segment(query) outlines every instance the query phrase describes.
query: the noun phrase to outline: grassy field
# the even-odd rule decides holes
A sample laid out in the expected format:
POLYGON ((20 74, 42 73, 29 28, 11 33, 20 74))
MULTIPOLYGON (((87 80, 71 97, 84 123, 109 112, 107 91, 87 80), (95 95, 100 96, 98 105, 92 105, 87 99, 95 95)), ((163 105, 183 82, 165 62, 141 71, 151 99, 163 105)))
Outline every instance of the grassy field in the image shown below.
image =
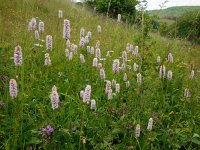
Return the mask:
POLYGON ((162 19, 167 19, 171 18, 171 19, 180 17, 181 16, 186 13, 194 11, 196 11, 200 10, 200 6, 175 6, 177 7, 172 7, 160 10, 153 10, 148 12, 152 15, 157 15, 162 19))
MULTIPOLYGON (((173 40, 163 38, 156 34, 152 34, 150 38, 144 44, 141 32, 125 24, 96 15, 80 7, 63 0, 5 0, 0 0, 0 80, 0 149, 110 149, 200 149, 200 109, 199 98, 200 100, 199 83, 200 79, 198 67, 200 67, 199 54, 199 46, 195 46, 185 41, 173 40), (120 92, 116 94, 116 87, 112 86, 113 98, 110 100, 106 91, 106 82, 100 78, 99 69, 92 66, 95 55, 87 53, 86 47, 90 46, 95 48, 97 41, 100 41, 101 59, 98 59, 105 71, 106 79, 112 82, 113 78, 120 86, 120 92), (63 37, 63 22, 64 18, 70 20, 71 26, 71 33, 70 42, 78 45, 78 54, 73 56, 71 62, 65 53, 66 45, 66 41, 63 37), (126 50, 127 43, 133 44, 134 48, 131 52, 127 53, 126 70, 115 74, 112 69, 114 59, 119 59, 121 67, 123 61, 122 58, 122 52, 126 50), (44 21, 45 29, 44 33, 40 35, 40 40, 36 40, 33 32, 28 32, 28 24, 32 17, 36 17, 37 25, 40 20, 44 21), (80 95, 80 91, 85 89, 86 85, 91 85, 91 99, 96 99, 96 110, 90 109, 90 104, 84 103, 80 95), (92 34, 92 39, 82 49, 79 45, 80 37, 80 30, 83 26, 86 35, 89 30, 92 34), (15 66, 13 58, 14 54, 14 50, 17 45, 22 46, 23 62, 21 66, 15 66), (54 85, 56 86, 60 101, 58 109, 52 109, 50 95, 54 85), (12 99, 9 92, 9 83, 10 79, 15 79, 17 83, 18 93, 17 98, 12 99), (47 35, 52 35, 53 39, 53 47, 52 51, 47 51, 45 40, 47 35), (45 53, 49 53, 51 60, 51 66, 45 66, 45 53), (159 78, 159 70, 163 64, 166 68, 166 75, 159 78), (153 120, 153 126, 151 131, 147 129, 148 122, 151 117, 153 120), (136 45, 140 48, 138 56, 132 56, 136 45), (172 81, 167 78, 167 73, 170 69, 173 73, 172 81), (174 60, 171 64, 168 59, 168 53, 172 53, 174 60), (58 10, 63 10, 63 18, 58 19, 58 10), (138 84, 137 79, 139 72, 142 76, 142 82, 138 84), (81 63, 80 58, 80 54, 84 55, 85 63, 81 63), (102 32, 98 34, 97 29, 98 24, 102 27, 102 32), (138 68, 135 72, 133 67, 134 63, 138 63, 138 68), (112 51, 110 57, 106 56, 107 51, 112 51), (185 89, 189 89, 190 94, 184 94, 185 89), (191 78, 192 69, 195 73, 193 78, 191 78), (158 56, 160 56, 160 62, 156 62, 158 56), (130 87, 125 86, 129 80, 130 87), (38 43, 43 47, 34 46, 38 43), (124 77, 126 72, 127 78, 125 81, 124 77), (140 126, 140 132, 136 127, 140 126)), ((73 50, 69 48, 70 52, 73 50)))

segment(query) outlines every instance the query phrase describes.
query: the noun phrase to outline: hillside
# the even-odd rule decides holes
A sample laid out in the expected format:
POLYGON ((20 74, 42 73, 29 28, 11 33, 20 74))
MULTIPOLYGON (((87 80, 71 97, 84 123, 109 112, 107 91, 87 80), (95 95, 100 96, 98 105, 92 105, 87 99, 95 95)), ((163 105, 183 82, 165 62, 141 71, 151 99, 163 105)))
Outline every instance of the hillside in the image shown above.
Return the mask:
POLYGON ((175 6, 177 7, 172 7, 160 10, 156 10, 148 11, 150 15, 157 15, 162 19, 172 19, 177 18, 181 16, 186 13, 193 11, 197 11, 198 9, 200 12, 200 6, 175 6))
POLYGON ((12 150, 25 149, 35 150, 40 149, 73 149, 78 150, 95 149, 99 150, 112 149, 199 149, 200 145, 200 105, 199 100, 200 96, 199 71, 200 64, 199 55, 199 48, 185 41, 171 40, 163 38, 157 34, 151 34, 151 38, 143 42, 143 34, 132 26, 109 19, 104 16, 92 13, 84 8, 65 0, 0 0, 0 81, 0 149, 12 150), (44 22, 44 32, 40 32, 38 37, 38 25, 40 21, 44 22), (59 9, 63 11, 63 17, 58 18, 59 9), (91 38, 88 37, 88 32, 91 32, 91 38))

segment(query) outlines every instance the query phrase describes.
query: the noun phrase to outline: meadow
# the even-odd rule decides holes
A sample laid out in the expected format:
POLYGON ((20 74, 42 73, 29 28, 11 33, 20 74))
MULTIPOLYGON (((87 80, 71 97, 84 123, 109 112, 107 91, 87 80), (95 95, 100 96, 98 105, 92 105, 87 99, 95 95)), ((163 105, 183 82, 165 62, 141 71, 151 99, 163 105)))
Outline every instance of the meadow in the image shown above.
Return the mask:
POLYGON ((103 149, 188 149, 200 149, 200 143, 200 100, 199 83, 200 79, 199 72, 200 63, 199 58, 199 46, 193 45, 184 40, 168 39, 152 33, 150 38, 144 41, 141 31, 126 24, 89 11, 82 7, 63 0, 5 0, 0 0, 0 80, 0 149, 103 149), (39 31, 39 22, 44 22, 44 30, 39 31))

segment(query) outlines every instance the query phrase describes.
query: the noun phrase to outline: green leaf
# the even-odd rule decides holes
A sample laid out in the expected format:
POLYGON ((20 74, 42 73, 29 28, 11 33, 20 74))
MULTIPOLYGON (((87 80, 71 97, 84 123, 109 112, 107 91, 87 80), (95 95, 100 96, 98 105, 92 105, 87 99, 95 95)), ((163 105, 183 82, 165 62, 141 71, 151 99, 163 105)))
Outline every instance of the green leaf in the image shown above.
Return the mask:
POLYGON ((192 142, 198 145, 200 145, 200 140, 196 139, 198 138, 194 138, 193 137, 192 142))

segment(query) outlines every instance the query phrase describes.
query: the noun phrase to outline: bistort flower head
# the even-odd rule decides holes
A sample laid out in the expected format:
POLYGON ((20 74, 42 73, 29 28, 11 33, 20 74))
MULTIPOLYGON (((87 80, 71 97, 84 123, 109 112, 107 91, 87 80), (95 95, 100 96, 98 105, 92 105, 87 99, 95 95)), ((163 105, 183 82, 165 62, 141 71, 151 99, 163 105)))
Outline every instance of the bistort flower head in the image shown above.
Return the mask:
POLYGON ((10 95, 12 99, 16 98, 18 94, 17 83, 15 79, 10 79, 9 85, 9 89, 10 95))
POLYGON ((15 48, 14 53, 14 60, 15 66, 21 66, 22 64, 22 59, 23 61, 22 56, 22 50, 21 46, 17 45, 15 48))
POLYGON ((52 51, 52 47, 53 49, 52 44, 52 36, 51 35, 47 35, 46 38, 46 46, 47 50, 52 51))

